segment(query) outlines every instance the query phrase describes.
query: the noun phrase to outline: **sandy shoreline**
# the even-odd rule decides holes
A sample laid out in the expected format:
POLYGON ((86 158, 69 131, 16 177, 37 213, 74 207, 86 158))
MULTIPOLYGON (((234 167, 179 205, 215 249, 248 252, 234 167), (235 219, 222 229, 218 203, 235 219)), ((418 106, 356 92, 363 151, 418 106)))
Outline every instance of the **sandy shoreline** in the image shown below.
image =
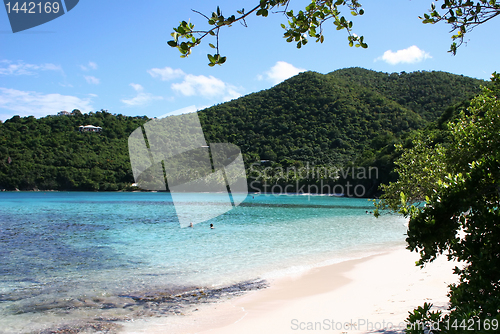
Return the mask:
POLYGON ((356 260, 351 260, 324 267, 316 268, 299 277, 279 279, 271 283, 269 288, 257 291, 219 303, 197 306, 187 311, 184 315, 161 318, 147 318, 125 323, 121 333, 184 333, 237 334, 252 333, 266 334, 285 333, 380 333, 385 332, 396 333, 397 328, 406 318, 409 311, 428 302, 434 303, 434 308, 447 309, 447 285, 456 281, 457 277, 451 272, 456 263, 447 262, 445 255, 422 269, 414 266, 419 255, 400 248, 385 253, 356 260))

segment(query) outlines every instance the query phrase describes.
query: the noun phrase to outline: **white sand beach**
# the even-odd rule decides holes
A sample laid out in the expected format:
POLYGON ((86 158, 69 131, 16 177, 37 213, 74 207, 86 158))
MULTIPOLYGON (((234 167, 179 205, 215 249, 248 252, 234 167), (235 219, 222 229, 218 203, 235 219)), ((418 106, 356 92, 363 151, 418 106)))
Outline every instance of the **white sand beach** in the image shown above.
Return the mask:
POLYGON ((147 318, 125 323, 122 333, 179 333, 244 334, 323 333, 397 333, 404 329, 404 323, 409 311, 427 302, 433 304, 435 309, 447 309, 447 285, 457 281, 457 277, 451 272, 457 263, 448 262, 444 255, 422 269, 414 265, 419 255, 400 248, 382 254, 313 269, 298 277, 278 279, 272 282, 269 288, 251 292, 245 295, 228 300, 194 307, 182 315, 162 318, 147 318))

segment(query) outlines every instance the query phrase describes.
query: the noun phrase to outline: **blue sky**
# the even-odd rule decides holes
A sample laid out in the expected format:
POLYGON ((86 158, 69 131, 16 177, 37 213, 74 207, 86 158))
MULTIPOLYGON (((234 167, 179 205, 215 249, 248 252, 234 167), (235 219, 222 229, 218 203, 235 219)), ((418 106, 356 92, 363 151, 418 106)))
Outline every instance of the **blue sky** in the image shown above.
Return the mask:
MULTIPOLYGON (((206 53, 212 51, 206 43, 194 49, 188 59, 181 59, 177 50, 167 45, 172 29, 181 20, 190 20, 202 28, 206 20, 190 10, 195 9, 209 14, 219 5, 226 16, 241 8, 250 9, 257 1, 199 0, 172 1, 158 0, 138 1, 126 0, 86 1, 82 0, 73 10, 50 22, 22 32, 12 33, 6 11, 0 9, 0 120, 4 121, 14 115, 39 117, 77 108, 84 112, 106 109, 111 113, 154 117, 196 110, 271 87, 277 83, 304 70, 326 73, 342 68, 357 66, 378 71, 393 72, 424 70, 439 70, 488 80, 492 72, 499 71, 500 47, 494 34, 500 30, 500 19, 495 19, 469 34, 467 44, 461 47, 456 57, 447 53, 451 40, 448 25, 423 25, 417 17, 428 11, 431 2, 412 0, 361 1, 365 9, 365 15, 353 18, 355 33, 365 36, 369 49, 349 48, 345 31, 336 31, 331 23, 326 25, 326 39, 322 45, 312 40, 300 50, 283 39, 280 24, 286 21, 282 14, 273 14, 266 18, 252 16, 247 20, 248 29, 236 23, 232 28, 223 30, 220 37, 221 53, 229 58, 223 66, 208 67, 206 53)), ((291 8, 302 7, 310 1, 294 0, 291 8)))

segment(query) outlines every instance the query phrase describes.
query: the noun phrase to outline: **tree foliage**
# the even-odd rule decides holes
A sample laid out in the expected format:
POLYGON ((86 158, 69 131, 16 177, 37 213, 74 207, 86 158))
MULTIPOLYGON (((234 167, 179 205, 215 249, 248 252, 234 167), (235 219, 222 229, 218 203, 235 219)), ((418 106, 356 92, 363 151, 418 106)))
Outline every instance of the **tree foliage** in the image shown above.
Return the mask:
POLYGON ((456 54, 457 48, 463 44, 466 34, 471 31, 476 27, 500 15, 500 4, 495 0, 481 0, 477 1, 463 0, 444 0, 442 5, 437 7, 435 3, 431 4, 430 14, 425 14, 420 18, 424 24, 428 23, 433 24, 440 22, 444 22, 451 25, 451 31, 455 33, 452 36, 453 42, 451 45, 449 52, 456 54))
MULTIPOLYGON (((296 43, 297 49, 308 43, 308 39, 312 38, 317 42, 323 43, 325 37, 324 30, 326 22, 331 21, 336 30, 346 30, 349 46, 368 48, 363 36, 358 36, 353 30, 353 23, 349 16, 362 16, 365 12, 359 0, 313 0, 306 6, 299 10, 290 9, 293 0, 261 0, 255 2, 255 6, 249 10, 242 9, 228 16, 224 16, 219 7, 209 15, 193 10, 207 20, 207 28, 195 29, 195 24, 191 22, 181 21, 178 27, 174 27, 171 35, 173 39, 167 42, 169 46, 177 48, 183 58, 191 54, 192 48, 198 45, 207 37, 213 37, 216 41, 208 45, 215 50, 214 54, 208 53, 209 66, 224 64, 227 58, 220 54, 219 37, 222 28, 231 26, 237 22, 247 26, 246 19, 252 14, 265 17, 271 12, 283 14, 287 23, 280 24, 284 31, 283 36, 288 43, 296 43), (349 12, 350 15, 344 16, 344 12, 349 12)), ((500 4, 495 0, 481 0, 477 1, 461 0, 444 0, 441 6, 432 3, 430 13, 426 13, 420 18, 424 24, 443 22, 451 25, 452 37, 452 43, 449 52, 456 54, 458 47, 463 44, 465 35, 479 25, 488 21, 500 14, 500 4)))
MULTIPOLYGON (((454 269, 459 276, 459 283, 450 285, 450 314, 440 319, 443 323, 471 319, 479 321, 500 319, 500 243, 500 151, 500 76, 493 74, 494 87, 484 88, 482 94, 472 99, 468 108, 460 114, 459 120, 449 123, 449 141, 441 143, 419 141, 396 162, 400 180, 385 187, 384 204, 410 218, 407 239, 409 249, 421 253, 420 266, 432 261, 440 254, 446 253, 449 259, 463 261, 464 267, 454 269)), ((476 332, 480 332, 476 322, 475 327, 476 332)))
POLYGON ((352 31, 353 23, 341 14, 341 8, 348 8, 353 16, 363 15, 364 11, 357 0, 340 1, 324 0, 314 0, 302 10, 296 11, 289 9, 290 0, 261 0, 257 5, 248 11, 244 9, 238 10, 236 14, 225 17, 219 7, 209 16, 195 10, 207 20, 208 28, 200 30, 195 30, 195 25, 190 22, 182 21, 171 34, 173 40, 168 41, 167 44, 178 49, 183 57, 189 56, 192 48, 200 44, 205 37, 212 35, 215 39, 215 45, 209 42, 209 46, 216 50, 215 54, 208 54, 209 66, 220 65, 226 61, 226 57, 220 55, 219 46, 219 37, 220 29, 226 26, 230 27, 234 23, 239 22, 246 26, 246 18, 254 13, 258 16, 267 17, 270 12, 274 10, 284 15, 288 21, 286 25, 281 24, 287 42, 297 42, 297 49, 308 43, 308 37, 313 38, 318 42, 323 43, 324 39, 323 25, 328 21, 332 21, 337 30, 346 30, 348 34, 348 41, 350 46, 366 48, 363 36, 358 36, 352 31))
MULTIPOLYGON (((387 73, 371 71, 359 68, 349 68, 335 71, 325 75, 313 72, 302 73, 270 89, 256 93, 200 111, 200 117, 208 142, 231 142, 242 149, 247 167, 261 160, 271 160, 271 164, 276 167, 304 166, 308 163, 312 166, 339 167, 361 166, 366 167, 373 166, 379 169, 380 183, 392 180, 393 159, 397 156, 393 145, 401 141, 415 129, 422 129, 438 119, 441 111, 478 93, 482 81, 442 72, 387 73)), ((268 183, 289 184, 291 180, 278 175, 269 175, 268 183)), ((309 180, 308 182, 317 183, 322 180, 309 180)), ((367 189, 374 185, 367 183, 367 189)))
POLYGON ((15 116, 0 125, 0 189, 41 190, 115 190, 126 189, 134 181, 131 170, 127 146, 127 139, 131 132, 149 119, 145 117, 128 117, 121 115, 114 115, 104 110, 83 114, 77 110, 70 115, 58 116, 49 116, 41 118, 15 116), (99 133, 78 132, 79 126, 88 124, 100 126, 104 129, 99 133))

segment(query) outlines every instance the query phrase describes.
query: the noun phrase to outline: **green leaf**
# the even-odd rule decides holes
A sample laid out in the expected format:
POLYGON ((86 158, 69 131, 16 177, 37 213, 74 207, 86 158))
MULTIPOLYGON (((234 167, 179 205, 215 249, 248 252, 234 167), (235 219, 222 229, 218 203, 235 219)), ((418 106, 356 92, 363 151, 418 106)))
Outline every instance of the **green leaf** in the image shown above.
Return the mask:
POLYGON ((211 43, 209 43, 209 46, 214 49, 217 47, 211 43))
POLYGON ((167 44, 172 47, 177 47, 177 42, 173 40, 169 41, 168 40, 167 44))
POLYGON ((400 201, 402 206, 405 206, 407 201, 407 198, 404 192, 402 190, 400 193, 400 201))

